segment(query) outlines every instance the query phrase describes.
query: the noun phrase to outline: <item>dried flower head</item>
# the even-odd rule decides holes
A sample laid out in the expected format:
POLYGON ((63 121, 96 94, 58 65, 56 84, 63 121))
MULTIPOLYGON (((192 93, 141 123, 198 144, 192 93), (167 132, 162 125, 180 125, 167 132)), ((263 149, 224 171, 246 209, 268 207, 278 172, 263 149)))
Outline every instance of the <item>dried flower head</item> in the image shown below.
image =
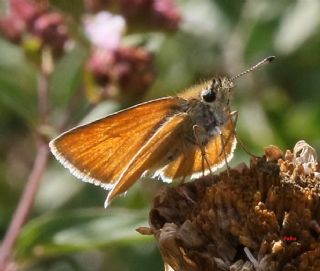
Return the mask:
POLYGON ((319 175, 320 170, 314 149, 303 141, 299 141, 292 152, 288 150, 284 156, 279 148, 272 146, 266 148, 265 155, 261 158, 253 158, 249 167, 241 165, 231 170, 229 176, 225 171, 217 176, 204 177, 194 182, 175 187, 165 187, 155 199, 153 208, 150 213, 150 229, 143 228, 143 234, 154 234, 157 241, 166 266, 166 270, 180 271, 185 270, 195 271, 206 270, 287 270, 320 270, 320 225, 319 198, 320 194, 319 175))

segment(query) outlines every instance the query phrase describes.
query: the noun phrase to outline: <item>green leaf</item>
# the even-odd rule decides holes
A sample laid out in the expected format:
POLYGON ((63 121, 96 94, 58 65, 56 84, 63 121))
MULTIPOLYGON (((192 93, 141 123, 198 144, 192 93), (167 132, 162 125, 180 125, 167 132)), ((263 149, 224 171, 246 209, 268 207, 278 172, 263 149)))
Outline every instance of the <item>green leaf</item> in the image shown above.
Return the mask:
POLYGON ((67 13, 73 14, 72 15, 80 18, 83 13, 84 9, 84 7, 82 1, 74 0, 63 1, 59 0, 51 0, 50 3, 52 5, 59 9, 67 13))
POLYGON ((69 101, 71 97, 74 93, 80 86, 82 82, 82 76, 83 66, 85 59, 87 53, 83 47, 77 46, 67 54, 59 61, 55 67, 50 83, 50 94, 53 99, 55 105, 60 107, 66 105, 69 101))
POLYGON ((8 107, 11 110, 30 123, 34 122, 36 117, 36 100, 35 95, 31 95, 25 91, 23 88, 7 79, 7 78, 0 73, 0 105, 8 107))
POLYGON ((148 225, 147 218, 147 211, 122 209, 118 208, 114 209, 96 209, 80 209, 63 213, 46 215, 31 221, 24 227, 16 246, 16 255, 18 260, 31 260, 36 258, 60 255, 67 253, 71 253, 112 246, 117 245, 127 245, 131 243, 144 242, 150 241, 151 238, 141 235, 134 230, 138 227, 148 225))
POLYGON ((0 37, 0 50, 1 54, 0 69, 0 106, 8 109, 29 122, 35 122, 37 115, 37 102, 36 79, 36 69, 28 62, 26 60, 21 48, 13 45, 0 37))

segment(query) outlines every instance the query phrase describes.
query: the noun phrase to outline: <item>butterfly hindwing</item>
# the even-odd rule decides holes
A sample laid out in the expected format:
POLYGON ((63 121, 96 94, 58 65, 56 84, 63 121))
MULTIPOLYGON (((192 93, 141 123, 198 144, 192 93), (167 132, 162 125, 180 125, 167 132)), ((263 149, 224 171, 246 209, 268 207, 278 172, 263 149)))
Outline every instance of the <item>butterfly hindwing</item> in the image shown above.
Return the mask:
POLYGON ((53 153, 56 157, 64 166, 70 170, 73 175, 84 181, 96 184, 108 189, 112 189, 116 181, 132 158, 152 135, 167 117, 174 113, 179 103, 179 98, 169 97, 151 101, 128 109, 121 111, 89 124, 77 127, 63 134, 50 142, 50 147, 53 153))
POLYGON ((187 115, 182 113, 183 114, 177 114, 167 119, 167 120, 152 136, 135 155, 122 173, 115 185, 108 195, 105 205, 106 207, 115 196, 124 192, 145 172, 152 168, 156 168, 165 163, 170 152, 175 146, 177 139, 182 138, 182 129, 187 120, 187 115))
POLYGON ((204 174, 208 174, 211 170, 213 172, 224 165, 226 160, 230 161, 233 156, 233 152, 236 146, 235 127, 234 121, 230 118, 221 128, 222 135, 224 140, 224 145, 222 144, 221 137, 219 134, 213 136, 204 147, 206 157, 209 165, 205 161, 200 147, 187 141, 182 139, 179 145, 179 156, 162 169, 162 175, 169 180, 189 178, 192 179, 197 178, 204 174), (210 164, 210 171, 209 169, 210 164))

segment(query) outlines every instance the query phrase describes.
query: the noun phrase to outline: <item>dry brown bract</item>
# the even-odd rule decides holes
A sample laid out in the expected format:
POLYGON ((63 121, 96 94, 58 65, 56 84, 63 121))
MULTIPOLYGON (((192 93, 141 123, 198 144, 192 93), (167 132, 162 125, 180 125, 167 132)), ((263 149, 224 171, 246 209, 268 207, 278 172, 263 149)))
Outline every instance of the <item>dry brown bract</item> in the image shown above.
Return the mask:
POLYGON ((145 234, 154 234, 157 241, 166 266, 166 270, 184 271, 233 270, 271 270, 320 270, 320 207, 319 203, 320 187, 320 167, 318 163, 315 150, 303 141, 299 141, 296 145, 293 152, 288 151, 284 154, 280 149, 274 146, 267 147, 262 158, 252 159, 250 167, 243 165, 231 170, 230 177, 225 171, 218 176, 204 177, 194 182, 175 187, 166 187, 155 199, 153 208, 150 213, 150 228, 139 229, 145 234))

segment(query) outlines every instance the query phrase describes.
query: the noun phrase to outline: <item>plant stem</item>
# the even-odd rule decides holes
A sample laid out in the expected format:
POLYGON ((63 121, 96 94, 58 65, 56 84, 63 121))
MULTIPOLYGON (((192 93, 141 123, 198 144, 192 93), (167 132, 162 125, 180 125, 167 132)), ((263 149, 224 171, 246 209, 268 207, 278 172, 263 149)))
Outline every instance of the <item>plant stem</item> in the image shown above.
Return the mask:
POLYGON ((14 215, 8 230, 2 243, 0 250, 0 270, 5 270, 10 258, 13 247, 16 241, 22 227, 27 219, 34 202, 37 191, 43 175, 46 169, 47 164, 49 155, 49 150, 46 142, 40 142, 34 164, 32 170, 30 174, 24 191, 14 215))
MULTIPOLYGON (((32 169, 29 176, 24 190, 18 205, 0 248, 0 271, 8 270, 12 254, 12 251, 20 232, 28 217, 33 207, 36 195, 43 176, 46 170, 49 156, 49 150, 47 140, 41 135, 41 131, 37 138, 38 138, 37 151, 32 169)), ((44 49, 42 53, 41 70, 39 71, 38 84, 37 90, 38 94, 39 128, 47 123, 49 110, 48 101, 48 90, 49 78, 53 69, 52 58, 50 50, 44 49)))

